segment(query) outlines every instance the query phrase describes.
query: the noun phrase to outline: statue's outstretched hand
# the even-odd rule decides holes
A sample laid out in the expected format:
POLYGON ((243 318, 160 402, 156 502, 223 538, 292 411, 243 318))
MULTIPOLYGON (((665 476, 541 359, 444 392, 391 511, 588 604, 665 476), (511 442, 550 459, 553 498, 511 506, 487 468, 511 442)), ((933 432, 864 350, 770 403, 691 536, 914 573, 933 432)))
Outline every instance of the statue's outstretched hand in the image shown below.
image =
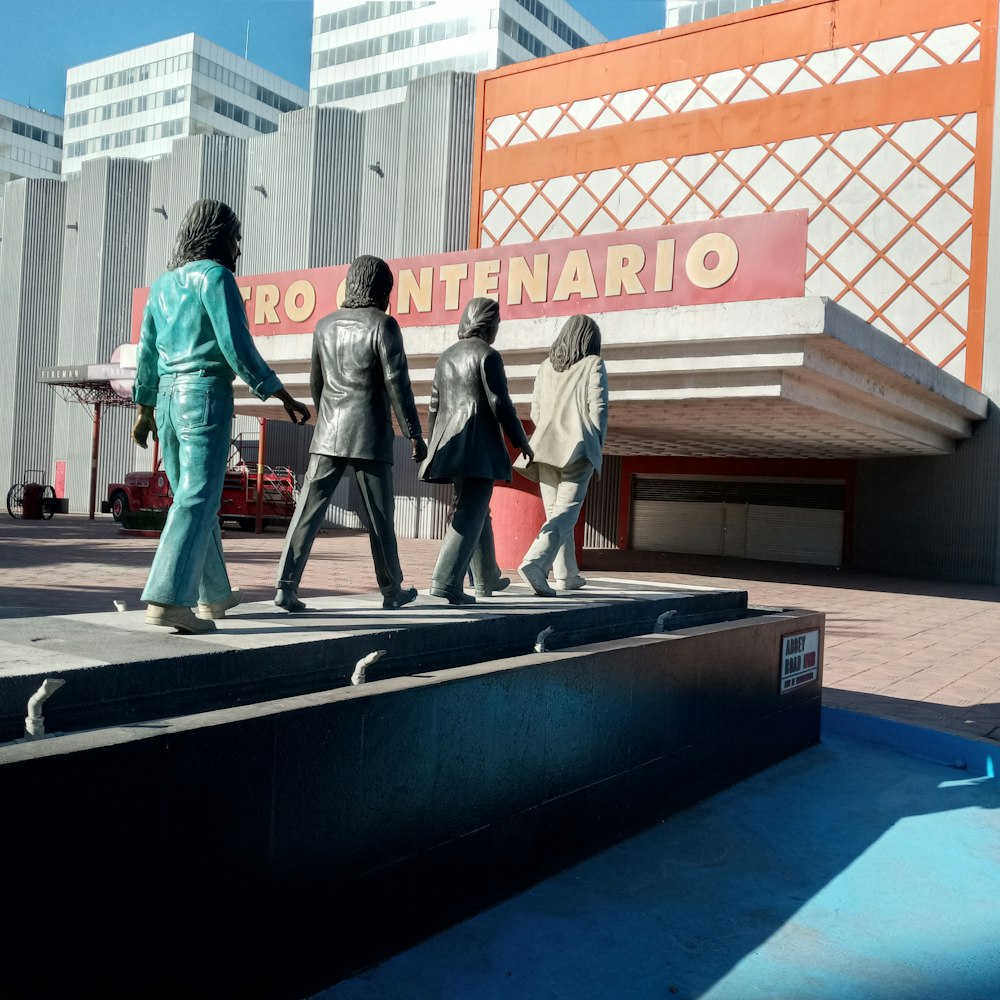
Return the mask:
POLYGON ((525 461, 526 465, 530 465, 534 459, 534 453, 530 445, 526 445, 521 450, 521 454, 525 461))
POLYGON ((310 418, 310 412, 307 406, 292 397, 285 388, 283 388, 275 394, 281 401, 286 412, 292 422, 296 424, 304 424, 308 422, 310 418))
POLYGON ((136 444, 143 448, 147 448, 147 438, 151 432, 154 441, 158 441, 158 432, 154 414, 154 408, 140 404, 137 408, 137 415, 132 428, 131 435, 136 444))
POLYGON ((427 455, 427 447, 422 437, 415 437, 411 439, 412 451, 412 458, 415 463, 423 462, 427 455))

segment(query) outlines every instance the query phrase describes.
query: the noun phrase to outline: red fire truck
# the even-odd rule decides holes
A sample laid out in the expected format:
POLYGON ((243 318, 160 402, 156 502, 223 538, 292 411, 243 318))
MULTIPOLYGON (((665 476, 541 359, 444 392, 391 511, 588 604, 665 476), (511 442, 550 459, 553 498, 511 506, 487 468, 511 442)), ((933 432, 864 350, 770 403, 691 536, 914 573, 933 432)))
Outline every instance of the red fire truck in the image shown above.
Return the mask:
MULTIPOLYGON (((172 503, 173 495, 166 475, 161 466, 154 472, 134 472, 126 474, 123 483, 113 483, 108 486, 107 499, 101 502, 101 512, 112 514, 115 522, 120 522, 124 514, 130 511, 147 511, 166 510, 172 503)), ((257 500, 257 470, 244 464, 237 464, 227 469, 219 512, 220 522, 235 522, 245 530, 254 530, 256 522, 257 500)), ((295 475, 288 467, 265 468, 263 478, 263 527, 271 522, 291 518, 295 505, 295 475)))

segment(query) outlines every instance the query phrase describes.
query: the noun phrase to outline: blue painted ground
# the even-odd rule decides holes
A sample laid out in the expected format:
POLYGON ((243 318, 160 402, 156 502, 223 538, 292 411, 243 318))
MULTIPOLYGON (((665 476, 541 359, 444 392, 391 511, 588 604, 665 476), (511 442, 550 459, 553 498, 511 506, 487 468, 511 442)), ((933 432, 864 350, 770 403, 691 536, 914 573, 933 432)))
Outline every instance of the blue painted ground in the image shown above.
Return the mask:
POLYGON ((851 727, 824 724, 823 743, 439 935, 369 971, 318 995, 328 1000, 757 1000, 1000 1000, 1000 783, 992 776, 998 762, 987 745, 953 739, 940 759, 966 762, 966 771, 839 735, 851 727))

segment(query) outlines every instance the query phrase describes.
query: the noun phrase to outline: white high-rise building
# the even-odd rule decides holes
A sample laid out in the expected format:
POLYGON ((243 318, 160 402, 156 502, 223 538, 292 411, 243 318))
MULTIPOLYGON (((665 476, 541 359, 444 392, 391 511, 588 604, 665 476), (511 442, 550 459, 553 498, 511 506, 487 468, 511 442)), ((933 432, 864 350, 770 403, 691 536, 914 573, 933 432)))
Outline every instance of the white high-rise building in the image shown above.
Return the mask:
POLYGON ((196 35, 187 34, 70 68, 67 73, 63 175, 78 171, 83 160, 102 155, 152 158, 168 153, 175 137, 206 133, 245 137, 276 130, 278 114, 305 106, 308 95, 304 90, 235 54, 196 35))
POLYGON ((564 0, 398 0, 315 0, 309 99, 312 105, 341 105, 363 111, 403 100, 408 82, 418 77, 447 70, 475 72, 607 41, 601 33, 564 0))
POLYGON ((20 177, 47 178, 59 176, 62 156, 63 134, 63 120, 59 117, 0 98, 0 193, 5 183, 20 177))
POLYGON ((666 0, 665 9, 665 24, 668 28, 691 23, 718 16, 734 13, 779 2, 782 0, 666 0))

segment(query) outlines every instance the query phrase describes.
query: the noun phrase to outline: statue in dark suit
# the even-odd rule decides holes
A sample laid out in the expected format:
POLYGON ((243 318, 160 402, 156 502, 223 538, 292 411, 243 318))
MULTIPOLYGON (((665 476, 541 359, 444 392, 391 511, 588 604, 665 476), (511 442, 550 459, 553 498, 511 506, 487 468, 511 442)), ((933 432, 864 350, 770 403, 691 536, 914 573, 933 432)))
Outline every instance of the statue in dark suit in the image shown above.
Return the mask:
POLYGON ((383 609, 396 609, 416 599, 416 588, 403 589, 393 518, 392 466, 393 410, 403 433, 411 440, 413 460, 420 463, 427 453, 411 387, 402 335, 396 320, 386 314, 394 279, 388 265, 379 258, 365 255, 354 260, 348 270, 343 308, 319 320, 314 335, 310 386, 317 411, 317 424, 310 448, 311 456, 296 509, 288 529, 278 571, 275 604, 291 612, 306 608, 297 597, 297 590, 316 535, 333 494, 348 464, 353 468, 370 523, 369 535, 378 584, 383 597, 383 609))
POLYGON ((477 592, 488 595, 510 583, 502 577, 496 563, 489 506, 495 480, 511 481, 512 469, 504 434, 530 463, 533 453, 508 392, 505 370, 500 354, 492 348, 499 328, 499 305, 490 298, 474 298, 466 305, 458 329, 458 341, 442 353, 435 368, 428 418, 428 455, 420 471, 423 481, 455 483, 455 506, 432 576, 430 593, 453 604, 475 604, 475 597, 464 592, 464 580, 471 566, 477 592))

